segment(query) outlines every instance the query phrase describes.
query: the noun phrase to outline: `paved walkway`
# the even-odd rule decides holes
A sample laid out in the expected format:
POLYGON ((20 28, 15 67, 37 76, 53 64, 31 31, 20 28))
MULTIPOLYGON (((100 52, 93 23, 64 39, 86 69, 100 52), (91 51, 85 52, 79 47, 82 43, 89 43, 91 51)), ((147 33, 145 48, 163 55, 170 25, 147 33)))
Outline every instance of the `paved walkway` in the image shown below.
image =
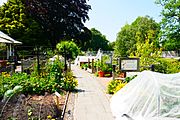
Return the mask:
POLYGON ((78 92, 76 95, 75 100, 74 119, 75 120, 113 120, 113 118, 110 107, 109 97, 107 96, 103 87, 95 76, 91 74, 86 71, 82 70, 77 66, 72 66, 72 69, 75 76, 77 77, 78 81, 78 92))

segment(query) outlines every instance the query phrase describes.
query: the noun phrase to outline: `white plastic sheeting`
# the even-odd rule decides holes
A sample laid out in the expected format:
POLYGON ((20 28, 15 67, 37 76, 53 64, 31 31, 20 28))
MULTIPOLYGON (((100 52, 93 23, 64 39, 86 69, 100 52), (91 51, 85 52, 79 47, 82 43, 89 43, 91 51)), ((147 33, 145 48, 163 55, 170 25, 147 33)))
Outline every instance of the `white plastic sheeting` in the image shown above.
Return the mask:
POLYGON ((163 74, 150 71, 143 71, 123 88, 113 95, 111 99, 111 109, 113 114, 116 118, 116 120, 180 120, 180 73, 172 74, 163 74))

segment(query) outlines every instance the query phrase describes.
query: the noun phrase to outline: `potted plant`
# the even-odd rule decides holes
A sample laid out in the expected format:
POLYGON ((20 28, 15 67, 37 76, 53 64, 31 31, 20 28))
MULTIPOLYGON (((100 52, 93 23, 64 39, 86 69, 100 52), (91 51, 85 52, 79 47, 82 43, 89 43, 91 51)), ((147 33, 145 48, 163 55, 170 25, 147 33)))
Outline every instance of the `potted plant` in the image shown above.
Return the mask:
POLYGON ((119 70, 118 72, 117 70, 117 73, 118 77, 123 78, 127 77, 126 76, 126 73, 119 70))
POLYGON ((102 71, 104 71, 104 75, 105 77, 107 73, 110 78, 112 75, 112 66, 107 64, 104 64, 102 68, 102 71))
POLYGON ((84 63, 84 69, 87 70, 88 66, 87 62, 85 65, 84 63))
POLYGON ((98 70, 98 76, 100 77, 104 77, 104 71, 100 70, 99 72, 98 70))

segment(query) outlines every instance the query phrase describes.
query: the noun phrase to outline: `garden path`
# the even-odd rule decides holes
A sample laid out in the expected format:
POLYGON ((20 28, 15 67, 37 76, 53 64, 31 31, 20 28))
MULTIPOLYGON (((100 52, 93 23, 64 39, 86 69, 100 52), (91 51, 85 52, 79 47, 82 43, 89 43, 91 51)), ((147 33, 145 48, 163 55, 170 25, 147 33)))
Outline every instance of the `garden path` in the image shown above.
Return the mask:
POLYGON ((75 97, 75 101, 74 116, 74 120, 113 120, 113 118, 110 107, 110 98, 106 93, 104 85, 98 80, 102 78, 98 78, 88 72, 81 69, 77 66, 72 65, 72 70, 74 74, 77 78, 78 82, 78 91, 75 97))

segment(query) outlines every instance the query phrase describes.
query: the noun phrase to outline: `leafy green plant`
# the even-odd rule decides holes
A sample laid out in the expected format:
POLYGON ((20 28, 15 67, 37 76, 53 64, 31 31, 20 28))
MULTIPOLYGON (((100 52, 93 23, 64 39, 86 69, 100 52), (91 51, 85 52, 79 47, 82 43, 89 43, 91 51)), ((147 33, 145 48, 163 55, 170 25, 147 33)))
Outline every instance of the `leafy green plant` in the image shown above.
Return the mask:
POLYGON ((15 86, 12 91, 11 89, 10 89, 5 92, 3 100, 5 103, 1 111, 0 116, 1 117, 3 113, 5 107, 11 98, 12 97, 18 94, 22 91, 22 86, 15 86))
POLYGON ((174 59, 170 59, 160 58, 161 59, 157 59, 157 64, 155 64, 155 71, 158 72, 170 74, 171 73, 176 73, 180 72, 180 61, 174 59))
POLYGON ((123 83, 125 82, 122 82, 118 84, 113 92, 116 93, 117 92, 127 84, 127 82, 123 83))
POLYGON ((57 48, 60 55, 61 55, 67 60, 71 59, 74 60, 80 52, 80 50, 76 44, 77 43, 75 43, 72 41, 63 41, 59 43, 58 43, 56 47, 57 48))
POLYGON ((46 72, 41 74, 43 75, 37 76, 34 74, 18 73, 13 74, 11 77, 7 74, 0 75, 0 80, 1 78, 0 85, 0 99, 2 99, 4 94, 7 90, 11 89, 17 92, 21 92, 26 95, 29 94, 43 94, 46 92, 50 93, 54 93, 56 91, 60 93, 62 93, 62 89, 63 90, 71 91, 75 89, 75 88, 78 84, 77 80, 74 78, 72 72, 66 72, 66 74, 63 74, 63 70, 64 66, 61 61, 54 61, 54 63, 48 63, 46 66, 46 71, 43 72, 46 72))
POLYGON ((98 71, 97 73, 96 71, 94 75, 97 77, 98 77, 99 73, 98 75, 98 71))
POLYGON ((47 72, 48 72, 50 77, 54 77, 54 79, 56 82, 60 82, 61 78, 63 77, 62 74, 64 66, 64 64, 58 60, 56 60, 52 63, 54 64, 48 64, 48 67, 47 72))
POLYGON ((111 77, 111 74, 109 73, 106 74, 105 72, 104 77, 111 77))
POLYGON ((108 94, 114 94, 116 90, 116 87, 121 83, 123 82, 120 80, 111 80, 108 85, 107 90, 108 94))
POLYGON ((88 67, 88 63, 87 63, 83 65, 85 70, 87 70, 88 67))
POLYGON ((66 90, 67 91, 73 91, 75 88, 76 87, 78 86, 78 82, 73 76, 72 72, 67 72, 64 77, 62 85, 62 89, 66 90))
POLYGON ((81 69, 84 69, 84 64, 81 64, 80 68, 81 66, 81 69))
POLYGON ((138 75, 133 75, 135 76, 127 77, 126 77, 124 81, 128 83, 129 82, 137 76, 138 75))

